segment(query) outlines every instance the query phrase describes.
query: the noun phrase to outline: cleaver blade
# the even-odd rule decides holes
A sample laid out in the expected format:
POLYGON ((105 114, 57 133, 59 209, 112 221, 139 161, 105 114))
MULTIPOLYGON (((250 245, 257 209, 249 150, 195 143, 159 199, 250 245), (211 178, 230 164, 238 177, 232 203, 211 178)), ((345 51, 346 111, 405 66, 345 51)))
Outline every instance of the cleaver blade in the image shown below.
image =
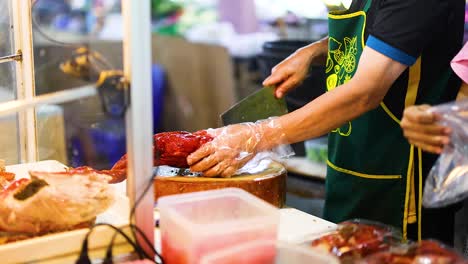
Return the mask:
POLYGON ((220 116, 224 126, 225 125, 246 122, 253 122, 275 116, 280 116, 288 113, 286 102, 284 98, 278 99, 274 96, 275 87, 264 87, 244 98, 229 109, 220 116))
POLYGON ((187 168, 180 168, 164 165, 160 165, 162 166, 157 166, 152 169, 154 169, 153 176, 162 177, 174 177, 179 176, 194 177, 198 177, 202 175, 201 173, 196 172, 192 172, 187 168))

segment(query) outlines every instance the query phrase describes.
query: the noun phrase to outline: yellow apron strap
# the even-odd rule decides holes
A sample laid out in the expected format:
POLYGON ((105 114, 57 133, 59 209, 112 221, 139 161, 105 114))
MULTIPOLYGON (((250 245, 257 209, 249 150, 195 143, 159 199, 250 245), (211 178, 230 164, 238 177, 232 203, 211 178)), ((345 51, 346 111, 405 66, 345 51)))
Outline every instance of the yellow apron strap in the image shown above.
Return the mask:
POLYGON ((419 177, 419 192, 418 203, 418 242, 421 241, 422 233, 422 194, 423 190, 422 185, 423 187, 422 166, 422 152, 420 148, 418 148, 418 157, 419 177))
POLYGON ((410 147, 409 159, 408 162, 406 178, 407 181, 406 186, 405 199, 404 210, 403 223, 402 227, 403 231, 403 240, 406 241, 407 239, 407 231, 408 219, 410 200, 411 179, 411 174, 415 173, 412 173, 414 164, 414 147, 412 144, 410 147))
POLYGON ((407 220, 408 224, 412 224, 416 223, 417 219, 416 199, 415 184, 415 179, 414 174, 415 176, 414 170, 414 166, 413 164, 413 169, 411 170, 410 179, 410 201, 408 214, 408 218, 407 220))

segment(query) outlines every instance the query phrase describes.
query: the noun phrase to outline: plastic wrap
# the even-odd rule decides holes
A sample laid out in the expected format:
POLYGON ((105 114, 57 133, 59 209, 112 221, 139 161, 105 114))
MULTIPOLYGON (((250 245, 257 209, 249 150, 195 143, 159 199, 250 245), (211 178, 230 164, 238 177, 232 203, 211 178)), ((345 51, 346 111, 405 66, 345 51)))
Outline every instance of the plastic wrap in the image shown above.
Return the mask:
POLYGON ((386 251, 377 253, 369 256, 357 262, 359 264, 442 264, 466 264, 468 262, 455 252, 437 241, 429 240, 423 240, 422 242, 416 243, 401 244, 386 251))
POLYGON ((423 199, 423 205, 426 207, 441 207, 458 202, 468 197, 468 100, 465 100, 433 107, 429 110, 440 117, 440 123, 451 128, 452 132, 450 137, 451 143, 445 146, 442 153, 431 170, 426 180, 423 199))
POLYGON ((216 176, 229 177, 233 175, 258 172, 260 166, 265 166, 265 160, 274 160, 279 161, 294 154, 292 149, 288 142, 280 124, 275 117, 265 120, 261 120, 254 123, 250 122, 231 125, 215 129, 208 129, 207 131, 214 139, 210 142, 206 143, 188 157, 188 161, 192 171, 203 171, 205 176, 216 176))
POLYGON ((392 227, 377 223, 365 220, 351 220, 338 224, 338 229, 308 243, 308 245, 314 249, 331 254, 339 258, 342 263, 353 263, 371 254, 389 249, 393 244, 397 243, 401 240, 401 236, 398 231, 392 227))

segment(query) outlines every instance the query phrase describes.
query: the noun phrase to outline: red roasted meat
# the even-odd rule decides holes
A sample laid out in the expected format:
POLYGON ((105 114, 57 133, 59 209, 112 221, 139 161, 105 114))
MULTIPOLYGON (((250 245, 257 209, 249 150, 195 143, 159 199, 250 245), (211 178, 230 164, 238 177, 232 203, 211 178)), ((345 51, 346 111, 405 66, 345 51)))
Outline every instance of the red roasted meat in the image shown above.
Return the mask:
MULTIPOLYGON (((166 165, 174 167, 185 168, 189 167, 186 160, 189 155, 194 152, 204 144, 211 141, 213 138, 204 130, 193 133, 182 131, 164 132, 155 134, 153 140, 153 153, 154 157, 153 166, 166 165)), ((112 168, 110 171, 120 177, 125 177, 127 165, 127 155, 124 155, 112 168)))

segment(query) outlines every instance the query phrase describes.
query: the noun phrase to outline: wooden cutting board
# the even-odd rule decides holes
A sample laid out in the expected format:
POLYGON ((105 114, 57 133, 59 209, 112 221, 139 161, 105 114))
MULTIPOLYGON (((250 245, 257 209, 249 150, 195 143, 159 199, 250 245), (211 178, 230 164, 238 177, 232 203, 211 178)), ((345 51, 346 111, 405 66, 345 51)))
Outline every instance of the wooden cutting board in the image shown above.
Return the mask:
POLYGON ((256 174, 242 175, 229 178, 217 178, 195 177, 156 177, 154 182, 155 200, 163 196, 209 190, 233 187, 242 189, 264 200, 277 207, 283 207, 285 200, 287 171, 280 163, 273 162, 263 171, 256 174))

